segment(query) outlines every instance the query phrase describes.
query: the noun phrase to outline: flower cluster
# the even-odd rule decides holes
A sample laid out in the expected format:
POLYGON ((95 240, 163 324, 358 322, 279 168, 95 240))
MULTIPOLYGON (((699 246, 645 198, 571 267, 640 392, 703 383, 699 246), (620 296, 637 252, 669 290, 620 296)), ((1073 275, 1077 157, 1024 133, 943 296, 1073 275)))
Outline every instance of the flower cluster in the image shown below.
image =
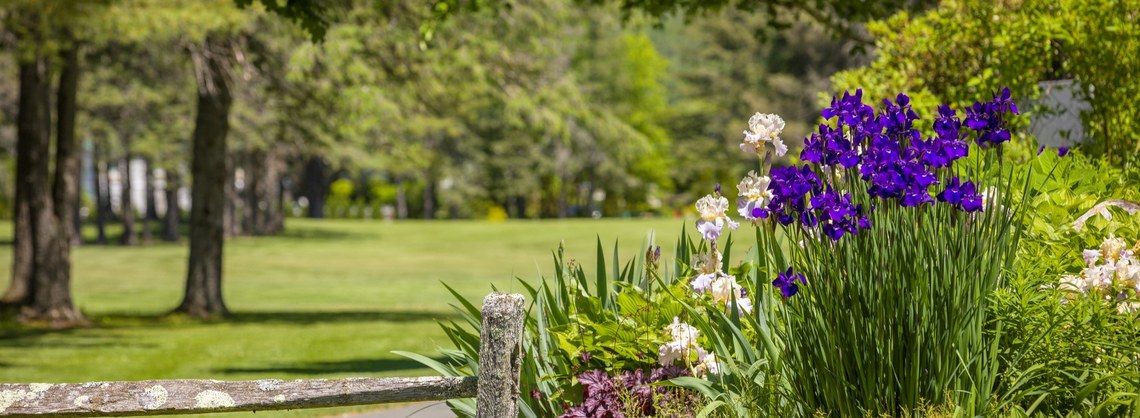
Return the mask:
POLYGON ((924 140, 915 124, 920 118, 911 107, 910 97, 898 94, 893 101, 885 99, 880 112, 863 102, 862 90, 835 98, 822 115, 827 120, 806 140, 800 158, 807 163, 798 167, 772 168, 770 182, 771 191, 767 206, 760 208, 752 198, 738 200, 738 208, 757 218, 774 217, 777 222, 787 225, 797 221, 810 229, 817 227, 833 241, 871 226, 867 214, 873 209, 854 204, 848 193, 839 192, 839 179, 843 170, 855 170, 867 186, 868 197, 895 201, 904 208, 944 202, 966 212, 983 210, 983 199, 975 183, 952 176, 932 195, 932 187, 941 184, 940 173, 968 154, 967 136, 974 131, 977 143, 987 146, 1007 141, 1010 135, 1004 120, 1008 113, 1018 113, 1008 89, 1004 89, 989 102, 976 104, 970 108, 965 123, 950 106, 940 106, 933 124, 934 135, 924 140))
POLYGON ((597 370, 581 373, 576 377, 583 388, 583 403, 570 408, 559 418, 617 418, 624 417, 626 411, 637 411, 643 416, 655 416, 659 408, 664 410, 667 405, 694 405, 696 394, 689 392, 652 384, 656 382, 689 375, 689 370, 675 366, 667 366, 646 372, 641 370, 625 371, 617 376, 611 377, 605 371, 597 370))
POLYGON ((735 302, 738 311, 749 314, 753 308, 751 300, 747 296, 746 291, 737 282, 734 276, 724 273, 720 268, 720 252, 714 252, 710 254, 698 254, 693 257, 691 267, 697 274, 689 284, 697 294, 710 293, 715 303, 724 305, 726 309, 732 307, 735 302))
POLYGON ((699 330, 686 323, 682 323, 675 316, 673 322, 665 328, 671 340, 660 346, 658 350, 658 360, 662 366, 672 366, 679 360, 686 366, 692 367, 693 375, 700 376, 708 374, 719 374, 719 366, 714 353, 709 353, 698 345, 697 340, 699 336, 699 330))
MULTIPOLYGON (((903 207, 912 207, 934 202, 928 189, 939 181, 934 169, 949 166, 953 160, 965 156, 966 146, 956 137, 940 134, 926 141, 921 140, 919 133, 912 124, 918 117, 910 106, 910 98, 904 94, 899 94, 894 102, 884 99, 884 110, 878 119, 869 122, 860 128, 868 133, 867 151, 863 156, 859 170, 862 179, 869 182, 868 195, 884 199, 896 199, 903 207)), ((953 113, 940 114, 939 120, 943 125, 943 133, 950 134, 953 130, 953 113)))
POLYGON ((826 235, 834 241, 838 240, 845 234, 855 234, 860 229, 866 229, 871 227, 871 222, 867 217, 862 205, 853 204, 851 193, 840 193, 828 187, 826 191, 811 198, 810 202, 815 211, 801 216, 801 220, 806 226, 814 227, 818 224, 826 235))
POLYGON ((771 168, 771 185, 774 196, 770 201, 768 207, 763 210, 754 210, 753 214, 758 218, 766 218, 770 215, 775 215, 777 221, 785 225, 792 223, 795 219, 795 214, 801 213, 806 210, 806 198, 811 192, 822 190, 822 184, 818 176, 807 164, 801 167, 790 166, 771 168))
POLYGON ((992 101, 984 103, 976 102, 967 110, 966 126, 977 133, 975 141, 979 146, 986 147, 997 145, 1010 140, 1011 135, 1005 124, 1004 115, 1008 113, 1020 114, 1011 97, 1011 91, 1005 87, 992 101))
MULTIPOLYGON (((914 207, 941 202, 966 212, 985 210, 985 197, 974 182, 961 179, 950 170, 954 162, 969 154, 968 138, 972 133, 978 146, 987 147, 1008 141, 1011 135, 1004 121, 1008 114, 1019 114, 1009 89, 1005 88, 987 103, 976 103, 967 110, 964 122, 950 106, 941 105, 933 122, 934 135, 924 139, 916 124, 920 116, 912 109, 910 97, 900 93, 893 100, 884 100, 879 111, 863 101, 862 89, 834 98, 821 115, 826 120, 805 141, 800 157, 804 165, 768 168, 770 154, 765 154, 764 168, 769 170, 768 177, 751 171, 738 185, 737 211, 743 218, 754 222, 770 218, 782 225, 799 224, 811 238, 826 236, 834 241, 872 227, 870 216, 877 206, 851 194, 851 190, 866 190, 866 197, 895 202, 902 207, 914 207), (854 178, 865 182, 865 188, 851 186, 854 178)), ((750 120, 741 149, 748 153, 760 155, 764 142, 779 135, 784 123, 778 116, 757 113, 750 120)), ((720 206, 698 202, 702 217, 697 225, 706 239, 718 237, 723 213, 720 206)), ((804 276, 788 271, 779 275, 772 283, 788 298, 799 291, 798 283, 806 283, 804 276)), ((702 292, 720 277, 709 273, 694 279, 694 288, 702 292)))
MULTIPOLYGON (((724 226, 735 229, 740 225, 728 217, 726 213, 728 206, 728 200, 720 195, 719 188, 716 192, 699 200, 696 205, 701 218, 697 220, 696 226, 703 239, 709 242, 710 248, 708 252, 695 255, 692 260, 691 267, 697 273, 689 283, 697 294, 709 293, 715 303, 723 305, 727 310, 735 306, 741 313, 751 313, 752 303, 745 291, 737 282, 735 277, 724 272, 721 268, 722 255, 716 250, 716 242, 724 226)), ((749 190, 751 195, 742 196, 743 199, 770 199, 771 194, 767 189, 767 177, 761 178, 752 173, 740 186, 742 190, 749 190)))
POLYGON ((1140 298, 1140 259, 1135 258, 1140 251, 1140 240, 1130 250, 1126 241, 1111 235, 1097 249, 1084 249, 1083 256, 1086 266, 1079 275, 1067 275, 1060 278, 1059 288, 1071 292, 1068 296, 1072 298, 1082 295, 1092 295, 1109 300, 1121 301, 1118 308, 1122 313, 1140 311, 1140 303, 1126 300, 1140 298))

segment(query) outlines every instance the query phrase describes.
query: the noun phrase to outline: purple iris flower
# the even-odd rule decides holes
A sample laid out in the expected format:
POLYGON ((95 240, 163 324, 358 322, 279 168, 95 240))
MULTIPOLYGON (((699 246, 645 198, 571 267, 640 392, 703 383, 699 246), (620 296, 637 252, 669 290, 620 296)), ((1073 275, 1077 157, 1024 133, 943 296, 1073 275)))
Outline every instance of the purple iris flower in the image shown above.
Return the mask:
POLYGON ((1008 113, 1017 114, 1019 113, 1008 88, 1004 88, 1000 93, 994 95, 993 99, 989 102, 984 103, 976 102, 967 110, 966 126, 977 133, 976 142, 979 146, 986 147, 1009 141, 1012 133, 1005 126, 1004 115, 1008 113))
POLYGON ((785 225, 789 224, 801 213, 805 211, 806 207, 805 200, 811 192, 820 190, 823 184, 810 166, 806 164, 800 168, 794 166, 773 168, 770 174, 771 179, 770 188, 773 192, 774 196, 767 208, 768 211, 777 215, 777 221, 785 225))
POLYGON ((937 194, 937 200, 955 205, 959 205, 962 200, 962 193, 960 181, 958 177, 954 175, 943 190, 937 194))
POLYGON ((973 212, 983 209, 982 196, 977 193, 976 186, 972 181, 961 183, 959 178, 955 176, 949 181, 944 190, 937 194, 938 201, 946 202, 968 212, 973 212))
POLYGON ((1000 93, 994 97, 993 103, 1001 112, 1009 112, 1015 114, 1019 114, 1019 111, 1011 97, 1011 92, 1008 87, 1004 87, 1000 93))
POLYGON ((799 287, 796 283, 797 279, 801 283, 806 284, 806 279, 804 275, 800 273, 794 273, 792 268, 790 267, 784 272, 779 273, 772 283, 775 287, 780 288, 781 292, 784 296, 789 298, 798 293, 799 287))
POLYGON ((874 116, 874 108, 862 102, 862 90, 858 89, 853 96, 850 92, 845 92, 841 99, 833 97, 831 105, 821 113, 824 119, 830 119, 834 117, 838 117, 838 124, 849 126, 854 126, 858 125, 861 119, 866 119, 874 116))
POLYGON ((935 120, 933 126, 935 133, 939 139, 948 140, 960 140, 960 129, 962 124, 960 120, 957 116, 956 111, 949 107, 949 105, 944 104, 939 106, 938 110, 939 116, 935 120))
POLYGON ((868 217, 867 214, 874 211, 874 206, 872 206, 870 210, 865 212, 862 204, 856 206, 857 221, 857 225, 859 229, 868 229, 872 227, 872 223, 868 217))
POLYGON ((975 184, 971 181, 963 182, 961 189, 962 193, 961 208, 967 212, 975 212, 983 209, 983 197, 977 193, 975 184))
POLYGON ((768 209, 758 207, 751 210, 751 214, 753 218, 764 219, 768 218, 770 213, 768 209))
POLYGON ((930 196, 926 188, 912 187, 905 191, 900 201, 901 205, 905 207, 916 207, 926 203, 933 203, 933 200, 930 196))
MULTIPOLYGON (((1063 157, 1067 155, 1069 151, 1069 148, 1067 147, 1062 146, 1057 148, 1057 154, 1059 157, 1063 157)), ((1037 155, 1041 155, 1044 150, 1046 147, 1045 145, 1041 145, 1037 151, 1037 155)))
MULTIPOLYGON (((822 164, 824 157, 823 145, 824 141, 818 133, 814 133, 805 139, 803 148, 800 155, 801 160, 817 164, 822 164)), ((826 125, 821 125, 819 129, 823 130, 826 125)))

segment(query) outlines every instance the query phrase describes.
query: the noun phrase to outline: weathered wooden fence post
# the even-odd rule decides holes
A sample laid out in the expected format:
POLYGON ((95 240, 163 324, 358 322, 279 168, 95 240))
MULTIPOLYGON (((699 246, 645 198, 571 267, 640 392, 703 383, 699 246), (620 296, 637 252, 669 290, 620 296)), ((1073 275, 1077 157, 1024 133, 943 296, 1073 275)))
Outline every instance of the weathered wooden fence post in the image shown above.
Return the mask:
POLYGON ((50 383, 0 383, 0 417, 90 417, 158 415, 298 409, 476 397, 477 418, 517 418, 524 323, 524 298, 520 295, 494 292, 485 298, 482 310, 482 322, 478 377, 365 378, 231 381, 203 380, 156 380, 121 382, 50 383))
POLYGON ((515 418, 518 414, 519 385, 521 365, 523 353, 522 342, 524 312, 524 298, 517 294, 505 294, 493 292, 484 299, 482 310, 482 325, 480 339, 476 408, 477 418, 515 418))

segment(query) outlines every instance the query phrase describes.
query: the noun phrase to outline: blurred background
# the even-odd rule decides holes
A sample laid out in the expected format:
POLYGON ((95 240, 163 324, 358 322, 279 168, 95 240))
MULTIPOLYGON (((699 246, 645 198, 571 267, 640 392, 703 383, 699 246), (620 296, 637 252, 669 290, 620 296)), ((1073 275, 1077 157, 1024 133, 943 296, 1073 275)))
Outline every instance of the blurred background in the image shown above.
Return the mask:
POLYGON ((777 113, 787 121, 788 165, 834 94, 861 87, 873 102, 907 91, 925 116, 943 102, 960 108, 1009 85, 1024 113, 1016 154, 1031 155, 1039 145, 1077 148, 1111 166, 1128 167, 1138 160, 1140 45, 1140 3, 1134 0, 988 1, 976 0, 786 1, 500 0, 443 1, 203 0, 2 0, 0 8, 0 245, 0 269, 12 277, 0 304, 0 382, 152 379, 426 375, 430 371, 389 351, 429 352, 446 342, 436 323, 457 320, 448 306, 453 294, 475 299, 497 287, 508 291, 553 270, 550 253, 563 242, 570 257, 592 266, 597 242, 629 259, 656 242, 668 251, 693 216, 692 203, 720 184, 731 201, 737 180, 757 163, 738 148, 752 113, 777 113))

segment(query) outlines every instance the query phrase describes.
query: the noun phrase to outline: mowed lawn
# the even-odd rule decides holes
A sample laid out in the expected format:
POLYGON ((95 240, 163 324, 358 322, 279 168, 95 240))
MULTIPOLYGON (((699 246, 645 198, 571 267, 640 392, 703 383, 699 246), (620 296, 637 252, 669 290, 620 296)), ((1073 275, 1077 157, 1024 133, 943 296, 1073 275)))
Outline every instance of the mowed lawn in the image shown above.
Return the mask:
MULTIPOLYGON (((506 291, 522 291, 512 278, 520 277, 533 282, 553 272, 551 252, 563 241, 568 255, 593 272, 599 236, 609 258, 616 239, 625 260, 641 252, 647 234, 654 231, 665 255, 670 254, 685 221, 676 219, 511 221, 498 223, 475 221, 320 221, 288 219, 285 233, 277 237, 239 238, 226 242, 223 290, 233 317, 223 321, 203 322, 163 315, 179 303, 184 284, 187 245, 158 243, 136 247, 84 245, 73 253, 73 285, 75 302, 94 323, 94 327, 59 331, 0 325, 0 382, 63 382, 184 378, 234 379, 433 375, 419 364, 390 353, 395 349, 433 355, 436 347, 449 344, 435 322, 452 320, 452 298, 440 282, 446 282, 463 295, 478 301, 495 286, 506 291)), ((11 245, 3 245, 0 266, 5 286, 10 272, 11 245)), ((10 240, 10 224, 0 224, 0 239, 10 240)))

